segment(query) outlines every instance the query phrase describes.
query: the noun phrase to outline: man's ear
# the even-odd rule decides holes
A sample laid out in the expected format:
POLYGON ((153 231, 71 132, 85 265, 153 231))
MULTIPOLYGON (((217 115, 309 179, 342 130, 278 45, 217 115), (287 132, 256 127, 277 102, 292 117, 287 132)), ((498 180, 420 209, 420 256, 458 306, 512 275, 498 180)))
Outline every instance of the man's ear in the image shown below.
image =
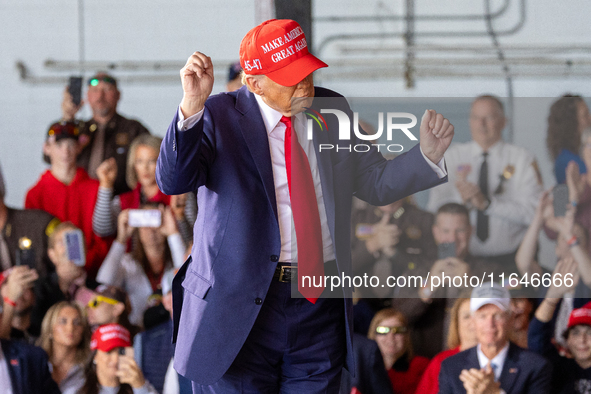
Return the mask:
POLYGON ((47 156, 49 156, 49 145, 47 141, 46 140, 43 144, 43 154, 47 156))
POLYGON ((247 86, 248 89, 252 92, 260 96, 263 96, 263 90, 261 84, 261 78, 258 78, 254 76, 249 75, 245 75, 245 82, 247 86))
POLYGON ((55 267, 57 260, 58 262, 58 258, 54 249, 50 248, 48 248, 47 253, 48 256, 51 261, 54 265, 55 267))

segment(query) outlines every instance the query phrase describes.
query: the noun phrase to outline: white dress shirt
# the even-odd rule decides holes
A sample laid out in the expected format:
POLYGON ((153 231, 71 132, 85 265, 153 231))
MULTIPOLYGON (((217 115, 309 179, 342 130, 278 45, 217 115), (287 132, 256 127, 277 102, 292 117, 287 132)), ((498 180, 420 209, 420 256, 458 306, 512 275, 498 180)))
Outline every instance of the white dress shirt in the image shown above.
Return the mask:
MULTIPOLYGON (((264 122, 268 137, 276 197, 281 240, 281 253, 278 261, 285 262, 297 262, 297 251, 294 226, 289 193, 285 160, 284 141, 286 127, 280 120, 283 115, 266 104, 259 95, 254 94, 256 99, 264 122)), ((329 229, 321 182, 313 140, 308 140, 306 133, 306 116, 301 112, 292 117, 292 128, 297 133, 299 142, 308 158, 317 199, 321 225, 324 261, 327 262, 335 259, 335 253, 329 229)), ((187 130, 194 126, 201 118, 204 110, 185 119, 179 105, 178 114, 179 120, 177 124, 178 130, 187 130)), ((444 159, 435 165, 422 154, 429 165, 437 174, 440 179, 446 176, 444 159)))
POLYGON ((479 343, 477 346, 477 353, 479 364, 481 369, 483 369, 490 363, 492 368, 493 363, 495 366, 494 371, 495 381, 499 381, 509 349, 509 341, 499 353, 490 361, 484 354, 481 349, 481 345, 479 343))
POLYGON ((11 380, 8 368, 8 362, 3 353, 1 346, 0 347, 0 394, 13 394, 11 380))
MULTIPOLYGON (((543 188, 534 156, 526 150, 520 147, 499 141, 488 150, 488 185, 490 204, 486 212, 489 216, 489 235, 486 241, 482 242, 476 235, 477 210, 473 209, 470 213, 471 223, 473 227, 472 236, 470 244, 470 252, 477 256, 490 256, 508 254, 516 251, 532 220, 543 188), (503 181, 502 192, 494 194, 501 182, 501 174, 512 166, 515 172, 508 178, 503 181)), ((437 186, 431 190, 427 209, 435 213, 440 206, 452 202, 463 204, 461 196, 455 184, 458 178, 457 171, 460 166, 467 165, 471 168, 466 180, 477 185, 483 157, 483 150, 476 142, 472 141, 467 143, 453 144, 445 154, 449 172, 449 178, 448 183, 437 186)))
POLYGON ((173 366, 174 364, 174 358, 172 358, 168 366, 164 382, 162 394, 178 394, 180 390, 179 380, 179 376, 173 366))

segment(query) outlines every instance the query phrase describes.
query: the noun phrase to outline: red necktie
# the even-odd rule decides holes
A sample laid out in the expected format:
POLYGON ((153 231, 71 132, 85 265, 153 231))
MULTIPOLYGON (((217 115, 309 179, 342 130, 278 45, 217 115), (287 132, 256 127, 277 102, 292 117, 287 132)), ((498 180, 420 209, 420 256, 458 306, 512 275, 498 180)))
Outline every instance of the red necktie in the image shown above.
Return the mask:
POLYGON ((324 284, 322 280, 324 276, 324 267, 321 226, 316 195, 309 163, 306 155, 297 138, 297 133, 293 132, 291 118, 283 116, 280 121, 286 125, 285 140, 285 152, 286 166, 291 205, 297 241, 298 269, 298 289, 303 296, 314 304, 324 290, 324 284), (306 281, 306 287, 302 286, 302 280, 304 276, 310 277, 310 282, 306 281), (313 287, 314 283, 323 285, 319 287, 313 287))

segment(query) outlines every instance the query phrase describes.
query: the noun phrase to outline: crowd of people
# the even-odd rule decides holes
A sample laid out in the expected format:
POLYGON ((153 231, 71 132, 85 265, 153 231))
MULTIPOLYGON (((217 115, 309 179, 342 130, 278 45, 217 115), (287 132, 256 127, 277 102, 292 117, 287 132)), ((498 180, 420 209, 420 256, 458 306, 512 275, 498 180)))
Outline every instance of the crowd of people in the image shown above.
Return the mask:
MULTIPOLYGON (((353 346, 357 367, 342 376, 341 393, 544 393, 591 393, 591 258, 588 247, 591 241, 591 178, 586 170, 591 166, 591 116, 583 98, 566 94, 552 105, 548 119, 547 142, 557 182, 566 192, 565 208, 556 205, 559 194, 545 190, 535 157, 527 150, 502 140, 506 120, 502 100, 485 94, 473 100, 470 115, 471 142, 452 145, 444 157, 449 181, 431 190, 426 210, 420 209, 410 197, 379 208, 357 201, 353 212, 352 250, 353 274, 377 276, 382 284, 391 276, 490 275, 508 280, 478 287, 425 284, 398 288, 358 288, 355 293, 353 346), (539 233, 556 241, 556 268, 551 272, 537 262, 539 233), (546 285, 533 285, 533 277, 550 277, 546 285)), ((173 370, 172 278, 190 253, 197 208, 196 192, 168 197, 156 185, 156 165, 162 139, 154 136, 139 122, 122 117, 116 110, 120 94, 115 77, 100 72, 88 80, 87 100, 94 116, 85 122, 75 116, 85 102, 75 105, 67 88, 63 95, 62 118, 49 127, 41 153, 49 166, 27 193, 22 211, 4 205, 5 187, 0 170, 0 247, 2 311, 0 322, 0 382, 10 381, 11 393, 191 393, 191 382, 173 370)), ((240 88, 240 64, 230 66, 228 88, 240 88)))

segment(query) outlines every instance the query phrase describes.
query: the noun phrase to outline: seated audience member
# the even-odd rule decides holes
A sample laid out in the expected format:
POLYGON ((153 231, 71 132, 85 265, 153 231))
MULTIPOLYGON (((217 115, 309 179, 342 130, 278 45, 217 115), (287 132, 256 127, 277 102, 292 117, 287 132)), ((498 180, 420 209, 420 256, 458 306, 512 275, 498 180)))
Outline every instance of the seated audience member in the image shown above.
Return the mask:
POLYGON ((69 260, 66 246, 66 237, 69 232, 78 230, 78 228, 70 222, 62 222, 55 229, 49 239, 48 254, 55 267, 55 272, 40 280, 35 287, 36 301, 31 316, 31 332, 38 336, 40 332, 43 318, 51 306, 61 301, 75 301, 81 306, 86 305, 90 296, 90 290, 96 287, 99 284, 89 276, 82 265, 77 265, 72 261, 69 260))
POLYGON ((89 347, 90 331, 83 310, 74 302, 62 301, 49 309, 43 320, 40 338, 36 343, 47 352, 51 366, 51 374, 54 381, 58 384, 62 394, 77 394, 84 384, 84 364, 90 352, 89 347))
POLYGON ((116 323, 126 328, 131 333, 132 338, 140 331, 139 327, 130 323, 131 304, 128 295, 121 289, 113 286, 100 284, 93 290, 93 294, 88 302, 86 306, 87 318, 90 325, 93 330, 100 325, 116 323))
MULTIPOLYGON (((421 265, 420 261, 431 261, 437 257, 437 249, 432 235, 433 215, 418 208, 409 197, 385 206, 377 207, 365 203, 364 208, 356 210, 352 216, 352 220, 355 231, 355 237, 352 243, 352 253, 353 273, 360 276, 366 275, 380 277, 380 283, 385 283, 388 276, 397 276, 410 267, 421 265)), ((391 299, 391 289, 378 288, 359 288, 360 293, 355 295, 361 297, 367 297, 366 301, 374 301, 374 313, 390 305, 391 299)))
POLYGON ((591 126, 591 116, 587 105, 582 97, 577 95, 564 95, 552 104, 548 118, 548 126, 546 143, 551 156, 554 161, 554 173, 558 184, 564 184, 566 181, 566 169, 569 162, 574 161, 578 164, 581 173, 587 173, 586 166, 579 155, 581 144, 581 134, 584 129, 591 126))
POLYGON ((132 143, 129 150, 126 175, 127 184, 132 190, 117 196, 113 197, 114 183, 117 177, 117 166, 114 158, 107 160, 98 167, 97 174, 100 184, 98 195, 93 217, 93 229, 99 236, 106 236, 115 235, 117 228, 117 217, 122 210, 129 209, 136 209, 145 204, 161 204, 172 207, 180 230, 185 242, 190 242, 192 238, 192 227, 195 221, 196 209, 196 202, 195 195, 191 193, 179 196, 169 196, 162 193, 157 186, 155 176, 156 164, 162 139, 148 134, 141 134, 132 143))
POLYGON ((531 320, 535 311, 534 299, 524 297, 525 291, 510 289, 512 318, 513 322, 511 330, 510 341, 522 348, 527 349, 528 347, 528 331, 531 320))
POLYGON ((113 244, 97 276, 97 280, 103 283, 118 287, 126 291, 130 298, 132 309, 130 317, 131 322, 136 325, 142 325, 143 314, 147 308, 147 302, 150 295, 159 290, 160 283, 165 270, 172 267, 179 268, 184 262, 185 246, 169 206, 161 211, 162 222, 160 227, 143 227, 135 228, 129 226, 129 210, 122 211, 118 219, 118 230, 117 239, 113 244), (132 252, 125 254, 125 246, 130 238, 132 238, 132 252))
POLYGON ((133 357, 128 352, 132 350, 129 330, 118 324, 101 325, 93 334, 89 345, 92 353, 86 364, 84 372, 85 376, 85 382, 83 387, 80 391, 81 394, 106 394, 110 393, 159 394, 146 379, 133 357), (125 354, 119 353, 125 348, 125 354))
POLYGON ((170 316, 167 321, 137 335, 134 341, 134 349, 135 359, 146 377, 154 386, 158 392, 165 394, 192 394, 191 382, 176 372, 173 367, 174 357, 174 345, 172 341, 173 324, 172 317, 172 281, 176 270, 170 269, 163 275, 162 282, 162 304, 170 316))
POLYGON ((44 350, 38 347, 19 341, 0 339, 0 389, 3 393, 24 394, 42 393, 45 394, 61 394, 58 386, 52 378, 49 368, 47 355, 44 350))
POLYGON ((94 277, 107 253, 110 245, 110 239, 100 237, 94 234, 92 227, 92 218, 99 185, 98 181, 90 179, 86 171, 76 165, 76 159, 79 152, 78 141, 79 131, 77 124, 69 122, 54 123, 49 129, 43 149, 45 161, 51 164, 50 168, 43 173, 37 183, 26 193, 25 208, 30 209, 41 209, 53 215, 62 221, 69 221, 82 230, 86 240, 87 257, 86 262, 86 270, 90 276, 94 277))
POLYGON ((376 342, 355 332, 352 337, 353 348, 355 363, 355 371, 354 378, 348 370, 344 369, 341 378, 341 387, 339 393, 344 394, 354 394, 358 393, 367 394, 393 394, 392 386, 388 375, 386 371, 383 367, 384 363, 380 350, 376 342))
POLYGON ((439 389, 441 394, 466 392, 470 393, 550 393, 551 373, 551 364, 541 356, 533 352, 522 349, 509 341, 511 326, 511 318, 510 295, 507 289, 498 284, 492 286, 488 282, 481 287, 475 287, 472 293, 470 304, 478 345, 448 358, 442 362, 439 378, 439 389))
POLYGON ((387 371, 395 394, 414 393, 422 375, 429 361, 427 358, 414 355, 411 343, 409 331, 405 316, 401 313, 391 308, 380 310, 375 316, 371 323, 368 338, 376 341, 382 355, 385 368, 387 371))
POLYGON ((451 312, 451 318, 449 332, 447 340, 447 350, 443 351, 435 356, 428 365, 421 379, 416 391, 417 394, 437 394, 439 391, 439 375, 442 361, 453 355, 477 345, 476 335, 475 337, 473 322, 470 310, 470 298, 457 298, 453 306, 451 312))
MULTIPOLYGON (((397 288, 393 302, 393 306, 408 318, 414 350, 416 354, 431 358, 443 350, 451 317, 449 313, 456 299, 464 289, 451 286, 447 283, 443 286, 434 286, 439 283, 429 281, 425 287, 408 286, 404 288, 397 288)), ((432 230, 436 244, 441 248, 447 247, 448 251, 434 262, 406 271, 403 276, 421 276, 426 279, 428 273, 432 277, 444 275, 452 277, 467 274, 482 276, 482 272, 490 273, 498 271, 498 267, 491 263, 486 264, 479 259, 473 257, 469 250, 469 242, 472 230, 469 220, 468 211, 464 206, 454 203, 448 203, 439 208, 432 230)))
POLYGON ((3 298, 0 334, 0 338, 20 340, 23 339, 27 342, 32 344, 37 334, 31 332, 31 311, 35 301, 35 296, 32 290, 35 282, 38 278, 37 271, 26 266, 16 266, 0 274, 0 292, 3 298))
POLYGON ((522 148, 502 141, 502 132, 506 123, 502 102, 497 97, 485 95, 476 98, 472 103, 470 115, 470 127, 472 142, 453 144, 446 153, 446 163, 449 175, 449 182, 433 188, 430 192, 428 210, 434 212, 442 205, 451 202, 466 204, 470 209, 470 221, 475 230, 471 237, 470 250, 476 256, 483 257, 501 265, 505 271, 515 272, 514 255, 533 216, 538 199, 543 190, 541 178, 534 155, 522 148))
POLYGON ((87 94, 86 98, 92 112, 92 118, 86 121, 79 121, 74 118, 85 103, 75 104, 67 87, 64 91, 62 105, 62 121, 74 121, 80 123, 80 142, 81 150, 78 160, 78 165, 86 170, 92 178, 96 179, 96 170, 101 163, 110 158, 114 158, 119 170, 117 179, 115 183, 115 195, 131 190, 126 186, 125 175, 125 168, 127 160, 129 145, 139 134, 150 133, 139 121, 123 117, 116 111, 120 97, 116 78, 103 72, 99 72, 88 79, 87 94))
MULTIPOLYGON (((536 311, 529 328, 529 335, 528 339, 529 349, 538 353, 549 359, 554 368, 552 378, 552 393, 587 393, 591 387, 591 302, 572 311, 567 321, 566 328, 562 333, 565 339, 565 347, 568 357, 561 356, 558 349, 553 344, 554 330, 553 317, 560 301, 570 289, 565 282, 561 281, 561 286, 555 286, 555 281, 548 290, 544 299, 536 311)), ((561 260, 557 265, 554 274, 560 274, 562 278, 569 273, 577 275, 577 269, 574 261, 561 260)))
POLYGON ((6 270, 15 265, 29 265, 35 268, 41 277, 54 270, 47 255, 47 239, 59 221, 51 215, 41 210, 17 209, 5 206, 4 199, 6 191, 1 166, 0 169, 0 270, 6 270))

